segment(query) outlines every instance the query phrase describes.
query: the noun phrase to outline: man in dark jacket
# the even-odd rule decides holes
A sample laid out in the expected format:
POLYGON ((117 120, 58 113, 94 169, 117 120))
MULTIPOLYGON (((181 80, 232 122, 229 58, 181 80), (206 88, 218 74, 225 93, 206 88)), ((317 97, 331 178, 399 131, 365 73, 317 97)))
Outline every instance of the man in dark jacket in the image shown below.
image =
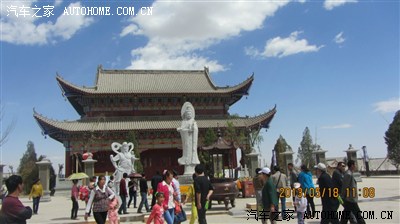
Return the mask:
MULTIPOLYGON (((334 189, 338 191, 340 196, 342 193, 342 188, 344 175, 346 166, 344 162, 338 162, 337 166, 333 173, 332 178, 334 189)), ((357 223, 356 218, 353 214, 354 213, 350 213, 350 223, 352 224, 357 223)), ((336 211, 339 208, 340 204, 338 203, 336 207, 336 211)))
POLYGON ((128 176, 128 174, 124 172, 123 177, 120 181, 119 192, 119 194, 121 198, 121 206, 118 211, 119 214, 122 214, 122 211, 125 214, 130 214, 127 211, 126 199, 128 195, 126 180, 126 179, 128 176))
MULTIPOLYGON (((338 162, 337 166, 332 175, 332 180, 335 191, 339 191, 338 192, 340 196, 341 192, 343 180, 345 168, 346 167, 344 163, 345 162, 338 162)), ((339 203, 338 202, 336 209, 335 209, 336 211, 339 207, 339 203)))
POLYGON ((8 190, 9 194, 4 198, 1 210, 0 211, 0 223, 22 223, 22 224, 26 223, 26 220, 31 218, 32 214, 32 209, 28 206, 25 207, 21 202, 18 197, 23 191, 23 182, 21 176, 11 175, 5 182, 6 186, 8 190))
POLYGON ((131 177, 129 183, 128 181, 128 186, 129 198, 130 198, 128 202, 127 208, 129 208, 132 201, 133 201, 134 208, 137 208, 137 182, 133 179, 135 178, 131 177))
POLYGON ((345 166, 344 162, 338 162, 337 166, 332 175, 332 179, 334 187, 337 188, 338 188, 340 194, 341 191, 343 180, 346 164, 345 166))
POLYGON ((353 171, 354 172, 356 168, 355 161, 353 160, 349 160, 347 164, 348 165, 348 169, 345 173, 343 180, 342 190, 341 192, 341 196, 344 202, 344 213, 341 220, 341 223, 344 224, 351 218, 350 213, 351 213, 356 217, 357 221, 357 223, 361 224, 365 224, 364 218, 360 215, 361 211, 358 205, 357 184, 357 183, 353 175, 353 171), (352 189, 356 189, 355 193, 352 189))
POLYGON ((142 213, 142 208, 144 204, 145 207, 147 212, 149 212, 150 211, 147 199, 148 187, 146 177, 144 173, 143 173, 139 183, 140 189, 141 201, 140 203, 137 211, 138 213, 142 213))
POLYGON ((156 171, 156 174, 152 177, 151 182, 151 186, 153 190, 152 197, 151 208, 155 205, 156 201, 156 197, 155 195, 157 192, 157 188, 159 183, 162 182, 162 176, 161 176, 159 171, 156 171))
POLYGON ((195 166, 195 171, 196 177, 194 180, 195 200, 195 204, 197 209, 198 215, 198 220, 199 224, 207 224, 206 216, 207 204, 209 203, 211 195, 213 194, 213 187, 209 179, 205 176, 204 172, 205 168, 202 164, 199 164, 195 166))
POLYGON ((336 212, 337 204, 339 203, 337 197, 334 197, 333 190, 333 183, 331 178, 327 172, 326 174, 326 166, 322 163, 320 163, 316 166, 315 166, 318 179, 319 188, 319 192, 321 199, 322 205, 321 220, 321 224, 328 224, 330 223, 335 224, 339 224, 339 220, 336 212))

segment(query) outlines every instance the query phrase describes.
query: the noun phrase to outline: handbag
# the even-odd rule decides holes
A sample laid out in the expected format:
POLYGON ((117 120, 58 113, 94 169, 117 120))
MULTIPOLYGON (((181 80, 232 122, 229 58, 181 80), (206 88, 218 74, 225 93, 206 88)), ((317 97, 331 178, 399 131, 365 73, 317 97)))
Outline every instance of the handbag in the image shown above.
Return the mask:
POLYGON ((179 213, 175 213, 174 222, 175 223, 179 223, 183 222, 187 220, 187 217, 185 212, 181 206, 178 207, 180 207, 180 211, 179 213))

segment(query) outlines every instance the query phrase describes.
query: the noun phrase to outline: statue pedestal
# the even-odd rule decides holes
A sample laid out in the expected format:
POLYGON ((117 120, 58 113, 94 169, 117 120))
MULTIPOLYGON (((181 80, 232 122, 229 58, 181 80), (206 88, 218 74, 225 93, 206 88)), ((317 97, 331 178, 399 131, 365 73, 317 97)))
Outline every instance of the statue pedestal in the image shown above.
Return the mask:
POLYGON ((251 153, 250 153, 246 155, 249 159, 250 161, 249 174, 252 178, 253 177, 257 174, 255 174, 255 169, 259 167, 258 161, 259 163, 258 158, 259 154, 253 149, 255 148, 253 148, 251 153))
POLYGON ((96 160, 91 159, 93 158, 89 158, 83 161, 84 165, 84 171, 89 177, 90 179, 93 175, 94 177, 94 164, 98 161, 96 160))
MULTIPOLYGON (((280 168, 285 170, 285 174, 289 177, 289 173, 290 173, 287 167, 287 166, 289 163, 293 163, 293 156, 294 152, 290 151, 286 151, 280 154, 284 156, 284 164, 281 164, 285 166, 286 167, 280 167, 280 168)), ((288 178, 287 178, 288 180, 290 179, 288 178)))
POLYGON ((185 175, 179 175, 178 178, 179 182, 181 186, 184 185, 189 185, 193 184, 193 173, 189 175, 183 174, 185 175))
POLYGON ((181 195, 181 199, 183 202, 186 198, 189 192, 188 191, 191 186, 193 183, 194 182, 193 177, 193 173, 189 175, 186 174, 178 176, 178 180, 180 185, 181 195))
POLYGON ((316 150, 318 151, 313 151, 312 154, 316 156, 315 157, 316 164, 321 163, 326 164, 326 160, 325 153, 328 151, 324 150, 316 150))
POLYGON ((47 159, 45 159, 43 160, 35 163, 38 165, 39 173, 39 177, 42 184, 43 190, 43 195, 41 198, 41 202, 46 202, 51 201, 49 186, 50 178, 50 167, 52 163, 47 159))
POLYGON ((198 164, 187 164, 189 165, 184 165, 184 174, 182 175, 188 175, 188 176, 192 177, 193 173, 195 173, 195 166, 198 164))
POLYGON ((361 175, 360 171, 359 173, 358 170, 358 166, 357 151, 360 151, 358 150, 353 148, 351 144, 349 144, 349 148, 345 151, 347 155, 347 161, 352 160, 354 160, 356 165, 356 169, 353 173, 353 176, 357 182, 362 182, 361 175))

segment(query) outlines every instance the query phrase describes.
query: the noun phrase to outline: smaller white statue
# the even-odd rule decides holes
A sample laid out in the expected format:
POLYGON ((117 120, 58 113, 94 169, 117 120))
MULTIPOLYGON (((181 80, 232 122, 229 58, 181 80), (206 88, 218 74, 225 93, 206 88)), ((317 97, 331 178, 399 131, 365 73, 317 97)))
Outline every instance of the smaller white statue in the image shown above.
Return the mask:
POLYGON ((182 157, 177 160, 180 165, 193 165, 200 164, 198 157, 197 151, 198 133, 198 129, 196 121, 194 120, 195 116, 195 112, 194 108, 190 102, 185 102, 181 110, 182 121, 181 126, 176 129, 180 133, 182 141, 182 157))
POLYGON ((132 143, 123 142, 122 145, 119 143, 115 142, 111 144, 111 146, 112 150, 116 153, 118 154, 114 156, 110 154, 110 158, 112 163, 115 168, 114 176, 115 178, 115 182, 116 186, 119 186, 119 183, 122 178, 124 173, 130 174, 135 172, 134 165, 134 161, 137 160, 137 159, 132 152, 134 148, 134 144, 132 143))

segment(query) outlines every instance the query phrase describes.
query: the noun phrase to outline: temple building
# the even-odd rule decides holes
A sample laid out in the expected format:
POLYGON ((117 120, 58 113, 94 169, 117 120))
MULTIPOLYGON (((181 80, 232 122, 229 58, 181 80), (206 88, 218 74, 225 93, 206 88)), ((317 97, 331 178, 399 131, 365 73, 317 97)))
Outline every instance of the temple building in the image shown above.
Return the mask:
MULTIPOLYGON (((195 117, 199 130, 199 141, 198 148, 202 147, 202 140, 207 129, 211 128, 215 130, 219 127, 223 130, 227 127, 227 121, 232 122, 236 129, 247 131, 254 128, 268 128, 269 124, 276 112, 275 107, 263 114, 252 117, 232 117, 229 113, 229 107, 247 95, 254 79, 253 75, 235 86, 219 87, 212 82, 208 69, 200 70, 106 70, 99 65, 94 87, 78 86, 69 82, 57 74, 56 79, 64 95, 79 115, 79 119, 72 121, 61 121, 50 119, 35 111, 33 115, 45 136, 49 136, 63 144, 65 148, 65 171, 67 176, 75 170, 73 155, 80 154, 89 151, 94 154, 96 174, 112 173, 114 168, 110 160, 112 142, 122 142, 127 141, 128 133, 134 131, 139 144, 138 149, 143 167, 149 178, 157 171, 161 171, 166 168, 176 169, 182 173, 183 167, 178 164, 177 159, 182 155, 180 134, 175 129, 181 125, 181 108, 184 102, 188 101, 192 103, 195 109, 195 117)), ((229 168, 234 168, 238 166, 235 153, 230 160, 229 168)))

